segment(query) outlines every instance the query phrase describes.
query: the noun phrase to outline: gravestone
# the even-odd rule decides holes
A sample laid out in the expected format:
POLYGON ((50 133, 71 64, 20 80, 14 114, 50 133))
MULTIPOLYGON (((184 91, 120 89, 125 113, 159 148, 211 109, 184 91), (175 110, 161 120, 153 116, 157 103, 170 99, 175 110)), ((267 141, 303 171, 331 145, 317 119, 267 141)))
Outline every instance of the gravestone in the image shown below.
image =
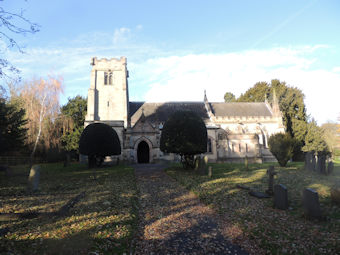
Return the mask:
POLYGON ((212 176, 212 168, 210 165, 208 168, 208 177, 211 178, 212 176))
POLYGON ((268 186, 268 190, 267 188, 266 193, 269 195, 273 195, 274 193, 273 188, 274 180, 274 176, 278 173, 274 171, 274 166, 269 166, 268 170, 267 171, 268 176, 269 174, 268 186))
POLYGON ((313 155, 312 152, 306 152, 305 155, 305 168, 306 170, 310 170, 310 171, 314 170, 313 168, 312 159, 313 155))
POLYGON ((206 156, 202 157, 204 158, 200 158, 199 164, 199 168, 198 171, 200 175, 207 175, 208 171, 207 167, 208 161, 208 157, 206 156))
POLYGON ((329 161, 327 167, 327 174, 331 174, 333 172, 334 168, 334 163, 331 161, 329 161))
POLYGON ((274 207, 283 210, 287 210, 288 208, 288 193, 287 189, 284 185, 280 184, 274 186, 274 207))
POLYGON ((317 171, 322 174, 326 174, 326 157, 324 155, 320 155, 319 157, 318 155, 317 166, 317 171))
POLYGON ((36 191, 38 189, 40 176, 40 166, 38 165, 33 165, 30 170, 30 172, 28 180, 28 186, 31 191, 36 191))
POLYGON ((340 206, 340 183, 339 183, 335 185, 331 188, 331 198, 332 202, 340 206))
POLYGON ((320 206, 319 201, 318 194, 315 190, 308 188, 306 188, 303 192, 303 204, 304 210, 306 215, 313 218, 321 219, 322 217, 321 209, 320 206))
POLYGON ((247 171, 248 169, 248 158, 246 155, 244 160, 245 168, 247 171))
POLYGON ((315 171, 316 169, 316 160, 315 155, 312 155, 311 170, 315 171))

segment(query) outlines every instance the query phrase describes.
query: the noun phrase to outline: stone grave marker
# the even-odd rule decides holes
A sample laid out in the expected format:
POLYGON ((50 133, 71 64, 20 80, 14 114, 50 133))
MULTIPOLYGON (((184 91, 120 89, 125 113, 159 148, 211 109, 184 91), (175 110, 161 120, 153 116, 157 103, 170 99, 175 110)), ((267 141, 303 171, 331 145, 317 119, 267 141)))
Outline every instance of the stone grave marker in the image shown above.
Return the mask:
POLYGON ((331 161, 329 161, 327 167, 327 174, 331 174, 333 172, 334 168, 334 163, 331 161))
POLYGON ((326 174, 326 157, 323 155, 319 156, 318 155, 317 166, 317 171, 322 174, 326 174))
POLYGON ((274 186, 274 207, 283 210, 287 210, 288 208, 288 192, 286 187, 282 184, 278 184, 274 186))
POLYGON ((321 209, 320 207, 318 193, 314 190, 310 188, 306 188, 303 192, 303 204, 304 210, 306 215, 313 218, 321 219, 322 217, 321 209))
POLYGON ((204 175, 206 175, 208 171, 207 166, 208 162, 208 158, 209 157, 205 156, 204 157, 200 159, 199 170, 199 174, 204 175))
POLYGON ((28 186, 31 191, 36 191, 38 189, 40 177, 40 166, 38 165, 33 165, 30 170, 30 172, 28 180, 28 186))
POLYGON ((312 155, 311 168, 311 170, 315 171, 316 169, 316 160, 315 155, 312 155))
POLYGON ((212 166, 209 166, 208 169, 208 177, 211 178, 212 176, 212 166))
POLYGON ((274 193, 273 188, 274 180, 274 176, 278 173, 274 171, 274 166, 269 166, 268 170, 267 168, 267 173, 269 177, 268 184, 268 190, 267 188, 266 193, 269 195, 273 195, 274 193))
POLYGON ((306 152, 305 155, 305 169, 307 170, 311 170, 309 171, 313 170, 312 165, 312 159, 313 155, 312 152, 306 152))

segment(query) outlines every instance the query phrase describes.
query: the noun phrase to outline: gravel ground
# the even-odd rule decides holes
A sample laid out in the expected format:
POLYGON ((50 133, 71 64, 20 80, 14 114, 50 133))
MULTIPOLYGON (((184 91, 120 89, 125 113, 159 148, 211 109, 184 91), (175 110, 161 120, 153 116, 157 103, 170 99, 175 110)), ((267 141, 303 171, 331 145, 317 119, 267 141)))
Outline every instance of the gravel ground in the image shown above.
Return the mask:
POLYGON ((140 214, 139 229, 135 244, 136 244, 135 254, 248 254, 238 246, 234 245, 222 235, 217 223, 214 211, 202 204, 196 196, 182 187, 163 172, 163 166, 154 164, 140 164, 134 166, 139 192, 140 214))

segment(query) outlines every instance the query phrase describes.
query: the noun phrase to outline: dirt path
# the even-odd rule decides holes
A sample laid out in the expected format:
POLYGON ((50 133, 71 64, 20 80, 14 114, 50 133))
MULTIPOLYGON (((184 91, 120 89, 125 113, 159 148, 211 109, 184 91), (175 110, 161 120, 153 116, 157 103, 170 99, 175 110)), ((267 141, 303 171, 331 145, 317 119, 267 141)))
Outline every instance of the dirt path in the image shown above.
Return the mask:
POLYGON ((214 212, 206 206, 200 203, 197 197, 183 188, 176 182, 164 173, 161 165, 145 164, 145 165, 134 165, 137 180, 137 184, 140 192, 140 216, 139 235, 136 241, 136 254, 248 254, 237 246, 231 244, 229 240, 225 239, 218 228, 218 226, 214 219, 214 212))

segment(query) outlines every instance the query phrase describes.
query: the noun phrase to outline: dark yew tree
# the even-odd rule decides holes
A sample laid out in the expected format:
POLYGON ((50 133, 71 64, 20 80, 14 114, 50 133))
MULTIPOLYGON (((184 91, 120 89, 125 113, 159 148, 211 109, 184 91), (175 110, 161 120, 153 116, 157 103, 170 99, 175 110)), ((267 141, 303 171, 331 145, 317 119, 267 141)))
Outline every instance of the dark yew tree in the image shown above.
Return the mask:
POLYGON ((192 111, 177 111, 168 118, 163 127, 160 142, 160 148, 162 152, 169 153, 175 153, 180 155, 182 164, 184 168, 194 168, 194 155, 205 153, 207 150, 207 131, 206 126, 203 120, 192 111))
POLYGON ((281 133, 277 133, 277 134, 271 136, 268 141, 270 151, 275 157, 278 161, 280 166, 286 166, 287 162, 290 160, 293 155, 293 149, 294 143, 293 138, 291 138, 290 134, 286 133, 285 134, 281 133))
POLYGON ((25 112, 23 109, 19 109, 15 106, 8 103, 3 99, 0 98, 0 155, 9 154, 17 151, 23 148, 25 139, 27 134, 27 130, 25 127, 27 121, 25 118, 25 112))
POLYGON ((79 145, 79 150, 80 154, 87 155, 88 159, 89 167, 94 167, 95 165, 100 166, 102 163, 105 156, 117 155, 121 155, 121 147, 119 138, 115 130, 109 126, 105 124, 101 123, 94 123, 87 126, 82 133, 80 138, 79 145))

